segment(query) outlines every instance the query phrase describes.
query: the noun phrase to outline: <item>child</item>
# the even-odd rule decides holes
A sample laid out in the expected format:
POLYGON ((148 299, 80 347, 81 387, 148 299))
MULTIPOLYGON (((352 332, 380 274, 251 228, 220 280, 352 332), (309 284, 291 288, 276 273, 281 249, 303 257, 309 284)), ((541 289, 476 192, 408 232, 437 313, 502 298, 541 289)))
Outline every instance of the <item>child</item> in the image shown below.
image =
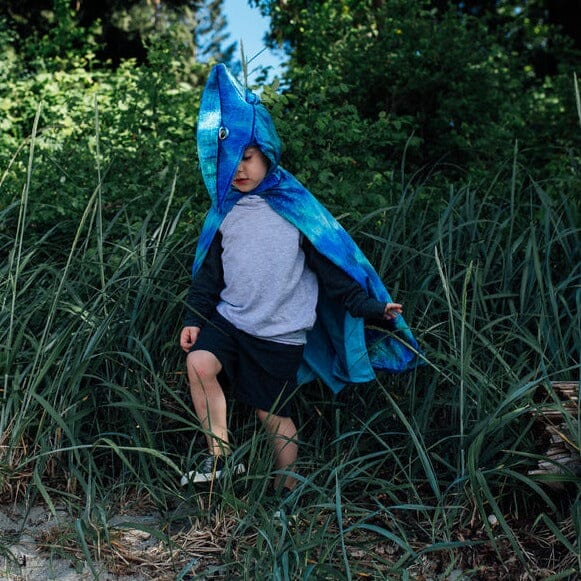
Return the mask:
MULTIPOLYGON (((254 94, 241 86, 223 64, 212 68, 201 102, 197 137, 200 166, 212 203, 199 239, 187 303, 189 307, 180 339, 181 348, 188 353, 187 366, 191 395, 197 416, 206 431, 209 454, 199 467, 183 477, 181 483, 210 481, 223 475, 230 452, 224 384, 228 383, 237 399, 253 407, 272 440, 277 474, 274 487, 288 494, 297 483, 291 472, 297 458, 297 429, 291 416, 290 401, 298 385, 319 377, 336 393, 348 383, 369 381, 375 376, 373 368, 395 371, 408 370, 417 364, 417 344, 401 316, 402 306, 392 301, 375 271, 343 228, 292 175, 279 166, 281 144, 269 114, 254 94), (388 325, 389 333, 364 328, 364 319, 381 326, 388 325)), ((243 472, 244 466, 229 466, 233 473, 243 472)))

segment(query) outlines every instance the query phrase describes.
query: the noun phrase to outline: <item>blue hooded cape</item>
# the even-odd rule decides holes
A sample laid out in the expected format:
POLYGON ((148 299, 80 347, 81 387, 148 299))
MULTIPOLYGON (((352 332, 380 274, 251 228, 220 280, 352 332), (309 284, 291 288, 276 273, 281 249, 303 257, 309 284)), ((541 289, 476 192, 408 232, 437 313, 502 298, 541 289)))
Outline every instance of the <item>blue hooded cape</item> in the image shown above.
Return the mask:
MULTIPOLYGON (((232 188, 234 176, 245 149, 257 145, 268 159, 270 166, 266 177, 252 193, 263 197, 274 210, 300 230, 318 250, 360 284, 373 297, 383 302, 392 302, 391 297, 376 272, 357 245, 338 222, 294 176, 280 166, 281 143, 271 117, 257 95, 242 86, 222 63, 212 69, 202 96, 198 119, 197 142, 200 167, 211 201, 211 206, 204 223, 199 239, 192 271, 194 276, 204 260, 209 247, 225 216, 243 195, 232 188)), ((409 370, 418 364, 418 345, 401 315, 393 321, 393 332, 365 328, 363 319, 352 317, 342 306, 326 297, 324 289, 320 289, 315 327, 308 333, 302 364, 298 374, 299 384, 319 378, 337 394, 346 384, 370 381, 375 377, 374 369, 396 372, 409 370)))

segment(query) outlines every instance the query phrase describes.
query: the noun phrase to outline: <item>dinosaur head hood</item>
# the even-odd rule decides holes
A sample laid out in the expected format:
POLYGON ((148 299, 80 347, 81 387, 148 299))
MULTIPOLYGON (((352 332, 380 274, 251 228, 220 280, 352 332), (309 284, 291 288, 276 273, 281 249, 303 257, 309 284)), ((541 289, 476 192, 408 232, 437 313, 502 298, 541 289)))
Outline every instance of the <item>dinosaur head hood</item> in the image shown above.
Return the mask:
POLYGON ((211 71, 202 96, 198 118, 197 141, 198 154, 201 172, 214 207, 220 211, 231 190, 231 185, 238 165, 246 148, 252 145, 258 146, 269 161, 269 174, 276 170, 280 161, 281 143, 270 115, 256 94, 241 85, 224 64, 217 64, 211 71))

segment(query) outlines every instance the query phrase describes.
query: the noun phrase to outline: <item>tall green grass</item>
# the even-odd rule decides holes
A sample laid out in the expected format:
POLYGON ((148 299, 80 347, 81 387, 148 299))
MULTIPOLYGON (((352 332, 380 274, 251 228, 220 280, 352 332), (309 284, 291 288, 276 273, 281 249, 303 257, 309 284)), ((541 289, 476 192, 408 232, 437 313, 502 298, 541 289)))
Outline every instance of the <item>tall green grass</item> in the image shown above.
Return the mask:
MULTIPOLYGON (((554 199, 518 163, 518 150, 490 182, 441 191, 428 183, 404 184, 400 199, 363 220, 353 231, 404 308, 424 351, 426 364, 407 376, 381 376, 369 384, 345 389, 336 399, 321 384, 304 385, 297 399, 297 418, 301 426, 300 493, 304 498, 297 521, 275 525, 263 505, 266 475, 270 472, 270 449, 254 418, 235 406, 230 414, 233 438, 251 470, 243 481, 200 494, 178 488, 179 474, 190 466, 203 446, 203 435, 189 403, 177 338, 199 224, 184 224, 184 208, 174 205, 172 188, 160 193, 164 211, 155 210, 137 229, 128 219, 130 203, 107 222, 102 221, 106 173, 98 164, 94 192, 88 192, 86 210, 75 228, 56 226, 41 237, 27 237, 30 180, 34 179, 34 131, 21 199, 1 210, 0 220, 16 228, 0 230, 0 324, 0 364, 2 383, 0 422, 0 483, 4 494, 67 503, 76 518, 79 543, 89 559, 89 541, 107 543, 108 515, 119 502, 146 494, 166 516, 181 505, 200 527, 220 517, 234 522, 215 571, 219 574, 252 578, 355 578, 360 575, 412 578, 437 562, 441 572, 479 568, 467 555, 486 545, 501 564, 509 551, 532 576, 539 566, 565 577, 579 571, 579 531, 562 525, 577 518, 580 504, 578 474, 554 476, 568 491, 558 496, 527 472, 543 454, 535 439, 532 403, 552 392, 551 380, 579 380, 580 280, 578 203, 572 191, 554 199), (523 540, 524 523, 533 536, 552 534, 552 551, 559 559, 532 557, 523 540)), ((174 575, 184 574, 195 564, 176 558, 174 575)))

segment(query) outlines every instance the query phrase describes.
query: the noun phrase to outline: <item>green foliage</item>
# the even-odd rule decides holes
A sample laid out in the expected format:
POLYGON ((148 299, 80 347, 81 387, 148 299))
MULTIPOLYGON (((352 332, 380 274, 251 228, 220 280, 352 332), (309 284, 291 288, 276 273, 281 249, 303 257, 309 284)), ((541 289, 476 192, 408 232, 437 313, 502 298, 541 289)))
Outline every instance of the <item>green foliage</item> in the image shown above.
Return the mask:
POLYGON ((214 58, 229 62, 235 45, 224 46, 226 20, 222 13, 223 0, 165 0, 156 2, 136 0, 103 0, 99 2, 72 2, 68 0, 5 0, 0 6, 0 17, 5 17, 17 34, 16 43, 19 53, 28 55, 26 60, 33 61, 40 57, 48 67, 57 66, 79 55, 86 55, 88 45, 101 62, 108 62, 117 65, 125 60, 135 59, 141 64, 146 60, 148 53, 147 46, 160 35, 171 36, 174 41, 175 56, 182 54, 185 63, 193 64, 214 58))
MULTIPOLYGON (((531 413, 535 399, 551 392, 551 380, 579 378, 579 110, 578 88, 568 71, 538 79, 528 57, 509 54, 493 31, 474 18, 432 9, 426 2, 344 2, 297 3, 286 28, 296 46, 285 91, 265 86, 263 94, 285 144, 284 163, 345 223, 400 302, 423 347, 427 364, 415 373, 379 379, 331 398, 324 385, 311 384, 298 395, 297 415, 301 429, 300 492, 309 500, 299 510, 299 527, 276 527, 263 506, 265 481, 271 470, 266 436, 241 409, 232 409, 231 425, 237 453, 249 460, 250 474, 233 490, 229 485, 206 496, 177 488, 179 473, 192 465, 205 439, 188 399, 177 340, 191 260, 208 201, 195 164, 196 112, 208 67, 185 62, 178 35, 161 33, 149 39, 143 64, 128 59, 113 68, 95 58, 95 39, 74 31, 67 13, 49 37, 37 39, 35 60, 16 50, 17 39, 5 22, 0 21, 0 204, 0 398, 0 487, 37 492, 49 503, 59 494, 82 512, 74 530, 89 563, 91 537, 108 538, 106 516, 89 508, 113 504, 131 491, 146 494, 164 511, 177 502, 202 524, 213 524, 215 506, 236 526, 217 570, 233 577, 341 577, 419 575, 427 558, 450 572, 481 545, 518 559, 514 570, 534 577, 537 565, 562 576, 580 570, 574 537, 562 525, 579 506, 578 476, 566 470, 554 478, 569 494, 553 495, 542 480, 527 473, 544 454, 537 446, 531 413), (532 529, 541 536, 554 535, 554 562, 522 548, 532 529), (540 514, 524 533, 518 526, 522 514, 540 514), (65 58, 52 60, 51 38, 64 47, 65 58)), ((171 555, 178 578, 193 567, 190 554, 183 562, 171 555)), ((165 537, 166 522, 159 524, 159 538, 165 537)))
POLYGON ((38 72, 2 85, 0 97, 4 113, 0 143, 0 163, 9 169, 0 184, 0 208, 7 208, 21 193, 21 181, 26 169, 26 155, 22 149, 32 126, 34 112, 40 107, 39 134, 36 140, 35 175, 29 196, 36 201, 28 226, 40 234, 56 224, 66 227, 72 221, 78 220, 92 192, 98 187, 109 201, 103 209, 105 221, 111 220, 131 199, 131 206, 126 218, 130 223, 139 224, 152 207, 163 207, 164 195, 178 170, 183 177, 179 183, 178 198, 183 201, 197 192, 205 199, 195 164, 195 118, 204 71, 201 66, 190 69, 188 82, 180 78, 179 65, 162 44, 150 50, 150 65, 136 69, 133 62, 127 62, 114 71, 90 70, 86 60, 79 61, 71 71, 38 72))
MULTIPOLYGON (((350 221, 356 221, 372 209, 390 204, 397 189, 397 164, 393 162, 418 146, 419 140, 413 137, 410 122, 403 118, 380 114, 377 119, 362 119, 355 108, 347 102, 330 109, 325 97, 318 94, 311 94, 301 102, 291 94, 277 95, 266 87, 262 97, 276 119, 277 128, 285 147, 283 154, 284 165, 291 171, 337 215, 351 214, 350 221)), ((348 89, 344 85, 328 89, 330 94, 344 94, 348 89)))
MULTIPOLYGON (((368 160, 380 175, 389 175, 398 170, 404 156, 408 175, 438 172, 445 179, 463 180, 466 174, 490 179, 489 167, 499 159, 509 159, 515 140, 521 144, 522 157, 537 180, 556 173, 571 181, 579 180, 579 141, 571 84, 575 54, 570 41, 542 19, 535 3, 528 3, 519 11, 507 10, 506 2, 498 6, 499 13, 479 18, 446 5, 423 0, 405 1, 345 0, 341 2, 307 2, 285 3, 274 1, 256 3, 272 16, 272 37, 292 48, 287 78, 291 98, 285 115, 289 122, 287 145, 295 138, 289 123, 294 120, 301 143, 303 127, 313 127, 313 119, 321 117, 329 136, 335 136, 339 152, 345 129, 345 110, 350 122, 349 136, 366 131, 370 142, 377 131, 377 144, 361 143, 357 137, 353 139, 354 172, 341 174, 346 181, 358 184, 359 170, 368 160), (373 124, 382 118, 391 123, 392 138, 373 124), (403 151, 406 141, 400 134, 402 126, 414 143, 403 151), (385 142, 383 157, 374 155, 385 142), (546 60, 559 66, 541 66, 546 60)), ((289 151, 288 165, 297 168, 310 161, 289 151)), ((373 193, 365 210, 372 211, 375 200, 373 193)))

